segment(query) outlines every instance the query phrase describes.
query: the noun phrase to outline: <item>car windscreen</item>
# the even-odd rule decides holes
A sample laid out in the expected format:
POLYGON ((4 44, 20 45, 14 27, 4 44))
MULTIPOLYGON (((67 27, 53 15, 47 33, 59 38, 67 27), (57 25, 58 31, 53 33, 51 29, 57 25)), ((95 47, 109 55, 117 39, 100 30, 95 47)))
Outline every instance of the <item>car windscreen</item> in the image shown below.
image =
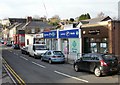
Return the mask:
POLYGON ((46 50, 48 48, 44 45, 36 45, 35 48, 35 50, 46 50))
POLYGON ((116 56, 109 54, 105 54, 102 56, 105 60, 109 60, 107 61, 112 60, 116 60, 118 58, 116 56))
POLYGON ((53 54, 56 55, 62 55, 64 54, 60 51, 54 51, 53 54))

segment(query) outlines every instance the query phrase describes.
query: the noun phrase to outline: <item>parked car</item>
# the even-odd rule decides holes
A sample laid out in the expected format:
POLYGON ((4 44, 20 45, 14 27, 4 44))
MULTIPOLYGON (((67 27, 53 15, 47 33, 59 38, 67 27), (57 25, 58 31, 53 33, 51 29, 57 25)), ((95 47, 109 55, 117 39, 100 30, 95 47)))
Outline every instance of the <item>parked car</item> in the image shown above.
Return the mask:
POLYGON ((100 77, 98 76, 105 75, 106 75, 110 73, 118 72, 118 61, 117 57, 111 54, 107 54, 97 53, 87 53, 89 54, 85 54, 79 59, 74 62, 74 70, 77 71, 83 70, 88 71, 94 72, 95 76, 100 77))
POLYGON ((12 46, 12 45, 11 41, 7 41, 6 44, 6 46, 12 46))
POLYGON ((24 54, 28 54, 28 47, 22 47, 21 49, 21 53, 24 54))
POLYGON ((0 42, 2 44, 4 44, 4 40, 1 39, 0 42))
POLYGON ((20 48, 19 44, 14 44, 12 45, 13 49, 20 49, 20 48))
POLYGON ((64 54, 60 51, 53 50, 49 50, 43 54, 41 58, 42 61, 45 60, 49 62, 50 64, 54 62, 63 62, 64 63, 65 62, 65 58, 64 54))

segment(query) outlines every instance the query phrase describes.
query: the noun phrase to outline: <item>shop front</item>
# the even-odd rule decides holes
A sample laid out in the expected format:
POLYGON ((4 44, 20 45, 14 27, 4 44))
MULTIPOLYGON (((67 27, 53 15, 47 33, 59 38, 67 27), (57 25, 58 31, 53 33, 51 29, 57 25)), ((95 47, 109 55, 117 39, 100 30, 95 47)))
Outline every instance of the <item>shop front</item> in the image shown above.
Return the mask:
POLYGON ((57 50, 58 48, 58 43, 57 34, 57 30, 53 30, 52 32, 52 30, 48 32, 43 32, 43 34, 47 47, 51 50, 57 50))
POLYGON ((109 44, 108 37, 109 39, 108 32, 108 28, 104 26, 98 26, 94 27, 90 27, 82 28, 82 42, 83 44, 82 45, 83 53, 95 53, 93 52, 102 53, 107 53, 109 50, 109 44))
POLYGON ((61 52, 62 50, 64 54, 66 54, 69 53, 67 54, 73 53, 77 53, 75 54, 80 53, 81 53, 82 49, 81 48, 81 35, 80 31, 81 33, 80 29, 71 29, 67 30, 60 30, 59 33, 59 37, 61 40, 61 52))

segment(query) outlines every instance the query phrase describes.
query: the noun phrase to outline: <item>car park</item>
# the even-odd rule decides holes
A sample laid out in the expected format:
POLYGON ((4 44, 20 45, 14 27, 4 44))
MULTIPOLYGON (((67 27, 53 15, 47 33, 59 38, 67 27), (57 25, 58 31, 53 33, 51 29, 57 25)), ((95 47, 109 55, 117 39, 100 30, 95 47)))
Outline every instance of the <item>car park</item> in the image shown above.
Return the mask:
POLYGON ((22 47, 21 49, 21 53, 24 54, 28 54, 28 47, 22 47))
POLYGON ((65 62, 65 58, 64 54, 60 51, 53 50, 49 50, 43 54, 41 58, 41 62, 42 61, 44 60, 49 62, 50 64, 54 62, 60 62, 64 63, 65 62))
POLYGON ((94 72, 95 76, 100 77, 98 76, 105 75, 106 75, 110 73, 115 73, 119 71, 118 68, 118 61, 117 57, 112 54, 108 54, 96 53, 87 53, 89 54, 84 54, 81 58, 76 60, 74 63, 74 70, 77 71, 83 70, 86 71, 94 72))

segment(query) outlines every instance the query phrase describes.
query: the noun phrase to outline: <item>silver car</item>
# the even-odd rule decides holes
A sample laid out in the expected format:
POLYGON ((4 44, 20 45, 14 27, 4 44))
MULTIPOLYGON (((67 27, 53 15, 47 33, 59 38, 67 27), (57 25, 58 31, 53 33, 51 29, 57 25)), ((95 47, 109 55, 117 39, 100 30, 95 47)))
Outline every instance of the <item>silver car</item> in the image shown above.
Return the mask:
POLYGON ((41 58, 42 62, 44 60, 49 62, 50 64, 54 62, 59 62, 64 63, 65 62, 65 58, 64 54, 60 51, 53 50, 49 50, 43 54, 41 58))

